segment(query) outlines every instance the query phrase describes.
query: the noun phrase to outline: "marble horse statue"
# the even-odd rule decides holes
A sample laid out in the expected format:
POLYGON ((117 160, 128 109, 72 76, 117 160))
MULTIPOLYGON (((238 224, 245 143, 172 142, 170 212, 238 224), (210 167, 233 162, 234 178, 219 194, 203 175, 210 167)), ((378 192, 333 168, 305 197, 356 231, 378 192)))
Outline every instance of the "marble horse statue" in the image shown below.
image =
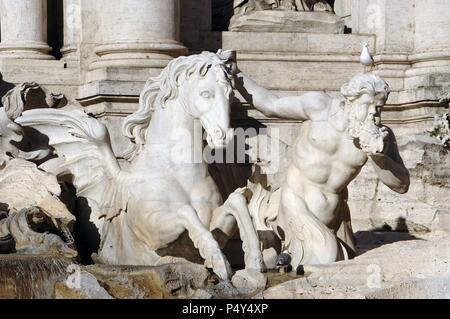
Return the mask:
POLYGON ((236 190, 223 205, 218 188, 208 172, 207 163, 202 159, 194 162, 190 156, 203 147, 202 136, 195 132, 196 124, 201 124, 207 135, 207 142, 211 148, 220 149, 226 146, 234 134, 230 126, 230 102, 233 97, 233 76, 221 54, 205 53, 173 59, 159 76, 148 81, 141 95, 137 112, 125 119, 123 132, 132 142, 133 147, 128 154, 129 164, 125 169, 120 166, 111 147, 109 132, 105 125, 80 110, 46 109, 29 110, 16 120, 19 125, 32 127, 48 136, 50 145, 55 149, 56 156, 39 167, 56 175, 71 174, 78 196, 86 198, 92 210, 91 219, 101 231, 101 242, 97 257, 98 261, 109 264, 136 265, 158 265, 163 259, 156 251, 172 244, 186 231, 207 267, 212 269, 221 279, 228 279, 232 273, 229 265, 212 233, 216 228, 229 237, 239 227, 245 255, 246 268, 261 270, 263 265, 257 234, 253 226, 244 195, 236 190))

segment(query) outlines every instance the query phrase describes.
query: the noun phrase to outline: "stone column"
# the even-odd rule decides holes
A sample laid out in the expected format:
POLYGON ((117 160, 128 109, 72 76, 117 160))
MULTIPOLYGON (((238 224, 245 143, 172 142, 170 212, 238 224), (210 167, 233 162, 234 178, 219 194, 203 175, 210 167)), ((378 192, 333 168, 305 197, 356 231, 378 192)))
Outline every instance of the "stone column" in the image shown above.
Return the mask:
POLYGON ((447 60, 447 64, 449 64, 450 56, 450 26, 449 19, 450 11, 449 2, 445 0, 426 1, 422 0, 417 0, 415 3, 415 50, 417 60, 440 60, 439 64, 443 64, 442 60, 447 60))
POLYGON ((445 0, 426 1, 424 0, 414 0, 415 12, 414 52, 410 57, 412 68, 407 71, 407 88, 414 94, 417 99, 424 100, 439 100, 450 91, 450 29, 449 16, 450 12, 449 1, 445 0))
MULTIPOLYGON (((404 87, 405 72, 410 68, 409 56, 412 52, 414 48, 414 0, 400 0, 396 1, 382 0, 353 0, 353 31, 362 34, 376 34, 376 46, 371 48, 376 65, 376 72, 381 76, 387 79, 394 91, 402 91, 404 87)), ((396 99, 396 94, 391 94, 391 102, 396 99)))
POLYGON ((63 0, 64 20, 64 45, 61 50, 64 60, 68 61, 72 61, 79 60, 79 51, 78 53, 81 37, 81 25, 82 21, 81 16, 81 0, 63 0))
POLYGON ((112 66, 123 67, 141 67, 160 68, 165 66, 173 58, 187 53, 186 47, 179 42, 179 28, 180 22, 179 7, 179 0, 103 0, 103 6, 100 12, 100 31, 102 35, 102 43, 95 50, 100 59, 91 65, 91 68, 99 68, 112 66))
POLYGON ((38 59, 54 59, 48 54, 51 49, 47 44, 47 0, 0 0, 1 41, 0 46, 0 58, 7 58, 38 59))

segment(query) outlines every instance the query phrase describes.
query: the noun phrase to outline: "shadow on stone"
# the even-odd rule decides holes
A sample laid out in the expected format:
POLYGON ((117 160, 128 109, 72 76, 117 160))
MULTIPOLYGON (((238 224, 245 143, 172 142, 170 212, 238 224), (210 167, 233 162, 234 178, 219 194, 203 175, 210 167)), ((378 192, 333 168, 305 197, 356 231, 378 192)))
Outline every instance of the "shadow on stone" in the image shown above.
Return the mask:
MULTIPOLYGON (((3 77, 1 73, 0 74, 0 99, 9 91, 15 87, 16 86, 12 83, 7 82, 3 80, 3 77)), ((0 104, 1 106, 1 102, 0 104)))
POLYGON ((411 234, 408 227, 406 218, 399 217, 396 222, 396 226, 394 229, 387 224, 382 227, 371 230, 365 231, 359 231, 355 233, 355 236, 357 244, 357 252, 359 256, 370 250, 380 247, 384 245, 391 244, 396 242, 414 240, 419 240, 421 239, 411 234))

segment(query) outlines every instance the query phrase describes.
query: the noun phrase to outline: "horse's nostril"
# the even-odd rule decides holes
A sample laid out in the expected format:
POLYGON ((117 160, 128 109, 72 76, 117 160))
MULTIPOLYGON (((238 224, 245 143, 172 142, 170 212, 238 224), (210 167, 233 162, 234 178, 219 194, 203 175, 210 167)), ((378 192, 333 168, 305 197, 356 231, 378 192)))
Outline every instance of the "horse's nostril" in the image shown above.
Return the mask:
POLYGON ((214 130, 214 135, 215 133, 216 138, 223 138, 224 134, 222 130, 218 128, 214 130))

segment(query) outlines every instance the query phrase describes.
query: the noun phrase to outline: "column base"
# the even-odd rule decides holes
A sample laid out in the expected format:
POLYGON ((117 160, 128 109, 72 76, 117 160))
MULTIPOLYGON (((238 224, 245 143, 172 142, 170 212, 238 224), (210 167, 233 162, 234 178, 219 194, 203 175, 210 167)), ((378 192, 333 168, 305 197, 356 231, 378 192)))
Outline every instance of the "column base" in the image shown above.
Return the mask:
POLYGON ((48 53, 53 49, 45 43, 39 44, 34 43, 28 44, 6 44, 2 43, 0 46, 0 58, 5 59, 26 59, 47 60, 51 60, 56 59, 49 54, 48 53))
POLYGON ((62 60, 63 59, 65 61, 79 61, 78 51, 78 47, 76 46, 64 46, 61 48, 61 52, 63 56, 62 60))
POLYGON ((150 68, 163 68, 174 58, 188 54, 188 49, 183 45, 176 41, 165 41, 143 42, 124 42, 101 45, 95 48, 95 52, 100 58, 89 66, 91 70, 100 68, 111 67, 127 67, 150 68))

